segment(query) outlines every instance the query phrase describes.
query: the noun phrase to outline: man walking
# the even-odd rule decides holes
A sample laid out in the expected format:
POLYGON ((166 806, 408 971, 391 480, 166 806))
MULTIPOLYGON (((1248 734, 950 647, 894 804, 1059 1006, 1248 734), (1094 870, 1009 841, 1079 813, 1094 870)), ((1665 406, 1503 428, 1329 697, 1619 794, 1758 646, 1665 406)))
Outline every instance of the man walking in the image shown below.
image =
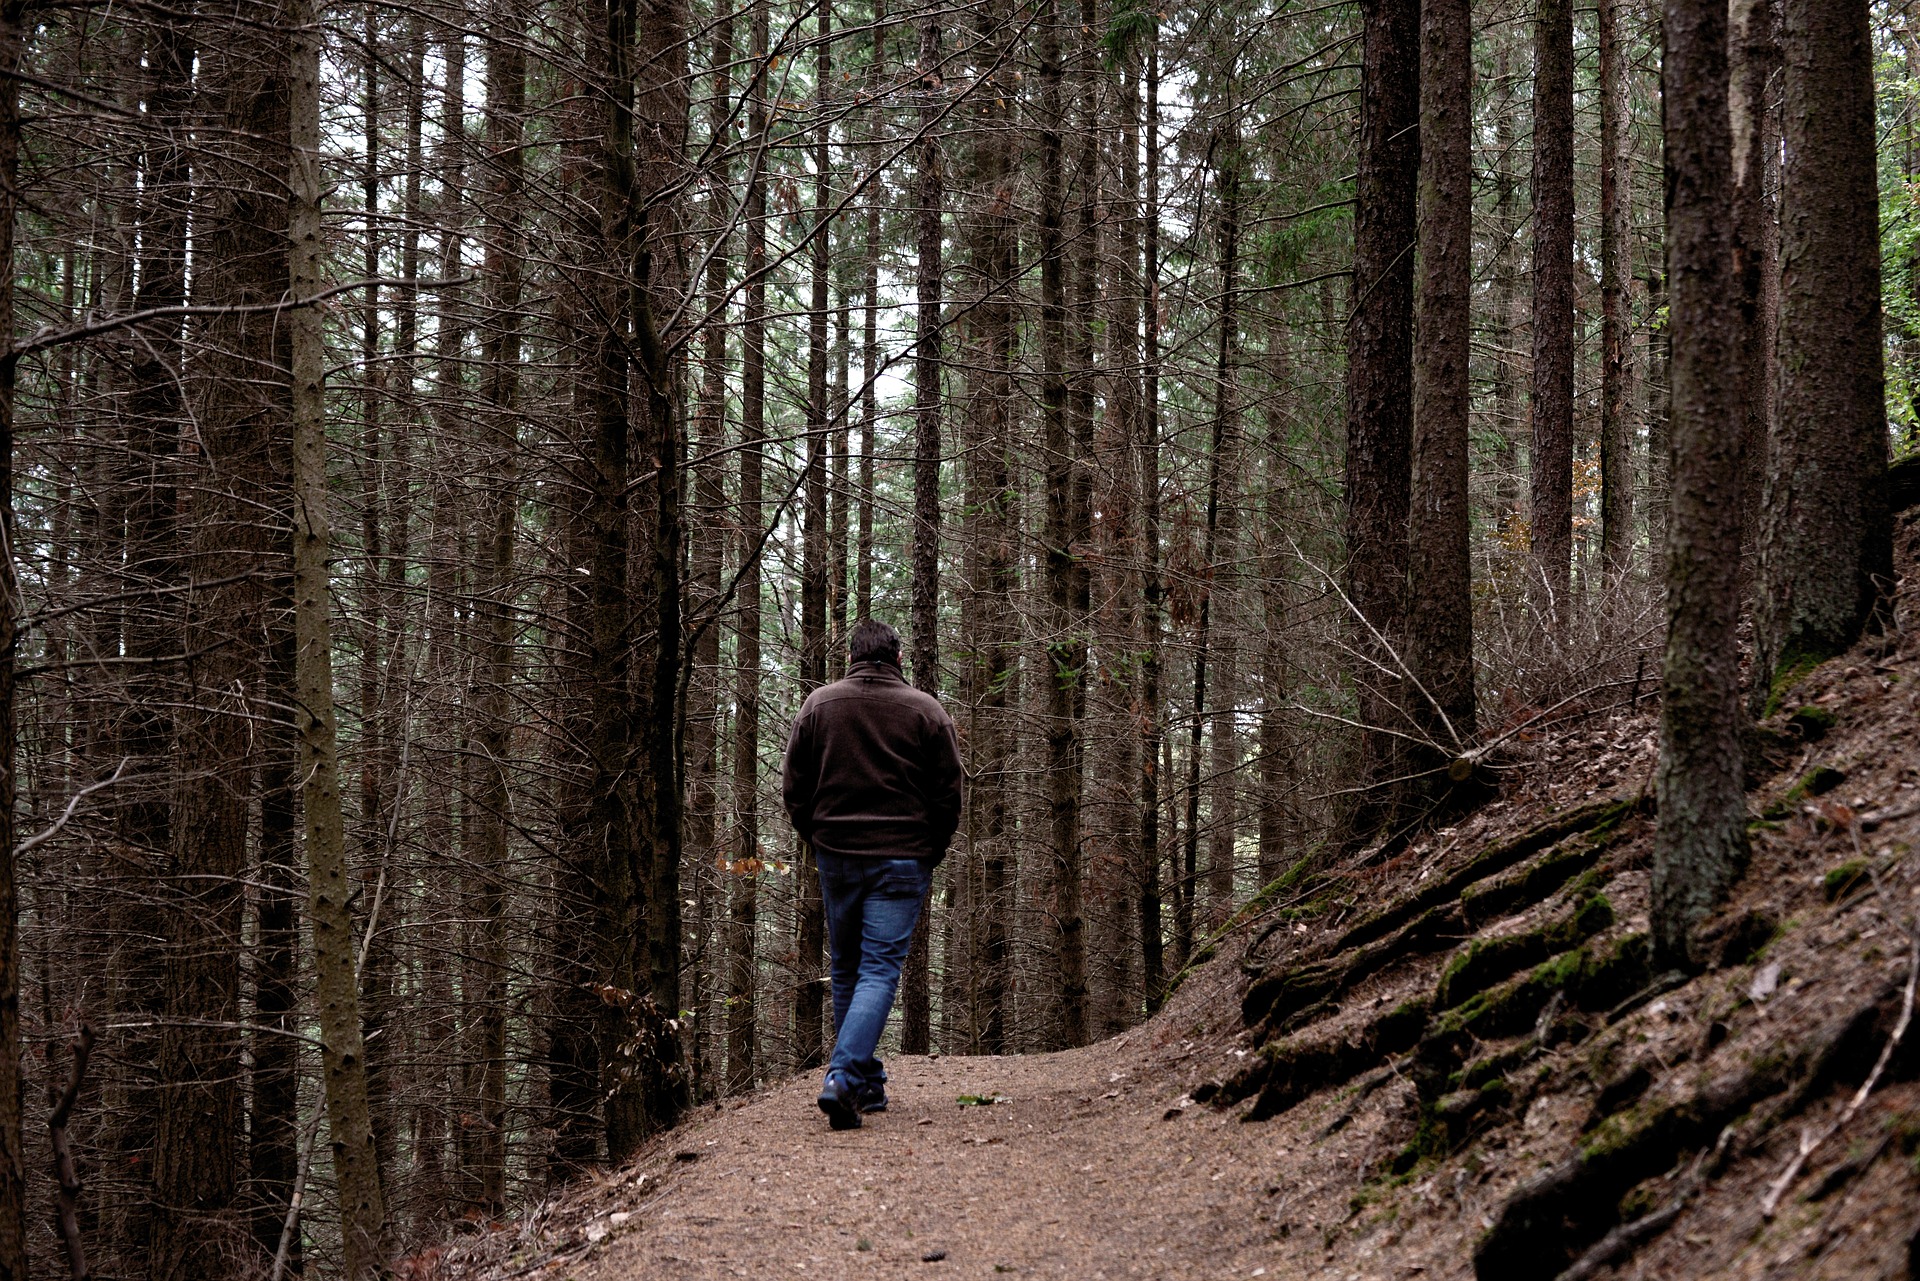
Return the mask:
POLYGON ((818 1102, 834 1130, 858 1128, 862 1113, 886 1110, 886 1072, 874 1053, 890 1013, 902 968, 932 875, 959 823, 963 776, 953 722, 935 698, 908 685, 902 677, 899 636, 891 626, 866 619, 850 637, 850 670, 844 679, 817 689, 807 698, 792 728, 783 773, 783 802, 797 832, 811 846, 820 877, 830 952, 835 1045, 818 1102))

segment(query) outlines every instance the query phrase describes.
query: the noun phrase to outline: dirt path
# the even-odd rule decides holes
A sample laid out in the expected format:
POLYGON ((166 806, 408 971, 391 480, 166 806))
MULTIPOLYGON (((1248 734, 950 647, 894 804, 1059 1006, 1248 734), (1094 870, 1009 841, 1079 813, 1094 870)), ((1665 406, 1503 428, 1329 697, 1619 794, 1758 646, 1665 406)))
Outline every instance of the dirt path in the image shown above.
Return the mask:
POLYGON ((943 1058, 896 1060, 891 1109, 856 1131, 833 1134, 814 1105, 812 1077, 784 1083, 739 1108, 694 1125, 677 1137, 672 1165, 643 1211, 618 1226, 577 1272, 587 1278, 822 1276, 826 1277, 1069 1276, 1080 1278, 1246 1276, 1271 1259, 1263 1223, 1254 1215, 1269 1177, 1231 1143, 1218 1142, 1231 1119, 1194 1107, 1165 1120, 1180 1091, 1129 1067, 1115 1067, 1112 1045, 1069 1053, 1021 1058, 943 1058), (987 1106, 960 1106, 962 1094, 1003 1099, 987 1106))
MULTIPOLYGON (((422 1274, 455 1279, 532 1277, 592 1281, 754 1277, 915 1278, 1015 1276, 1101 1278, 1350 1277, 1354 1250, 1329 1250, 1348 1218, 1359 1145, 1304 1142, 1291 1124, 1243 1125, 1231 1114, 1186 1103, 1185 1089, 1228 1068, 1236 1047, 1171 1009, 1161 1020, 1119 1038, 1065 1053, 1019 1057, 892 1059, 892 1108, 856 1131, 832 1133, 814 1104, 814 1075, 785 1081, 690 1120, 638 1163, 571 1192, 479 1242, 472 1239, 422 1274), (987 1106, 959 1104, 962 1095, 996 1098, 987 1106)), ((1205 1002, 1185 991, 1179 1004, 1195 1012, 1205 1002)), ((1299 1112, 1334 1115, 1342 1104, 1299 1112)))

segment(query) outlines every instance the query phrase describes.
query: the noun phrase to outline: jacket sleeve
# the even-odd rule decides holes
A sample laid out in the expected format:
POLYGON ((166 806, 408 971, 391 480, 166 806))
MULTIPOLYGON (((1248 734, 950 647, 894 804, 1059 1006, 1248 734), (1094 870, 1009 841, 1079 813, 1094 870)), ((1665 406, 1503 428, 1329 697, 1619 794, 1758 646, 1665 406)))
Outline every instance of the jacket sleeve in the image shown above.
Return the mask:
POLYGON ((815 757, 811 720, 804 706, 792 728, 783 764, 782 793, 783 805, 798 835, 810 843, 813 824, 814 794, 818 776, 818 763, 815 757))
POLYGON ((943 709, 939 714, 928 750, 929 769, 928 816, 935 850, 943 854, 957 829, 962 811, 964 774, 954 724, 943 709))

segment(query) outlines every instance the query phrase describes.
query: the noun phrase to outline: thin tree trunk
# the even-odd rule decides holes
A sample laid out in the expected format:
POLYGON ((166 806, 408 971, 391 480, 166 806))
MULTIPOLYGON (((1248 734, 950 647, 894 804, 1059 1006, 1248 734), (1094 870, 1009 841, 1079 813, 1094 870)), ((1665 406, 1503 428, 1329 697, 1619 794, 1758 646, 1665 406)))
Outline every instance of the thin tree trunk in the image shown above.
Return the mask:
MULTIPOLYGON (((1230 121, 1218 145, 1220 169, 1219 247, 1221 296, 1216 354, 1213 457, 1209 467, 1207 579, 1202 598, 1201 661, 1205 661, 1210 641, 1217 669, 1211 716, 1211 784, 1209 838, 1206 880, 1210 929, 1222 923, 1231 909, 1237 832, 1237 799, 1240 752, 1237 732, 1238 622, 1231 611, 1236 602, 1239 558, 1241 430, 1236 367, 1239 347, 1238 268, 1242 160, 1236 122, 1230 121)), ((1197 698, 1201 682, 1197 675, 1195 717, 1208 711, 1197 698)), ((1227 112, 1234 111, 1230 67, 1227 112)))
MULTIPOLYGON (((862 423, 856 550, 855 622, 872 617, 872 586, 874 551, 875 458, 878 426, 877 386, 879 375, 878 319, 883 190, 877 182, 866 197, 864 272, 862 423)), ((875 91, 880 83, 886 57, 886 0, 874 0, 873 41, 869 77, 875 91)))
POLYGON ((525 109, 525 64, 521 24, 512 0, 493 0, 488 19, 486 81, 490 181, 486 267, 490 321, 481 344, 484 441, 490 481, 481 521, 486 554, 476 606, 484 615, 479 703, 475 856, 469 907, 477 948, 472 978, 476 981, 464 1093, 479 1113, 467 1181, 469 1209, 487 1218, 505 1210, 508 962, 507 920, 514 651, 514 552, 519 494, 519 442, 518 437, 522 237, 519 220, 523 185, 522 119, 525 109))
POLYGON ((351 1281, 383 1272, 389 1253, 388 1230, 367 1089, 340 792, 332 682, 324 385, 326 352, 319 308, 301 304, 320 292, 323 252, 321 220, 320 31, 313 0, 287 0, 291 66, 287 101, 292 159, 288 221, 291 311, 284 322, 290 332, 292 369, 294 581, 297 716, 299 724, 316 995, 328 1116, 339 1196, 345 1269, 351 1281))
POLYGON ((758 543, 762 519, 763 451, 765 424, 766 193, 764 172, 769 126, 766 86, 769 22, 766 0, 755 0, 750 21, 751 83, 747 86, 750 166, 744 212, 746 289, 743 309, 740 474, 735 520, 742 533, 740 583, 737 594, 735 723, 733 773, 733 824, 737 842, 728 939, 728 1091, 736 1094, 751 1090, 757 1081, 756 946, 760 853, 758 811, 761 670, 762 587, 758 543))
POLYGON ((1535 241, 1534 258, 1531 483, 1532 584, 1538 618, 1554 632, 1569 617, 1572 549, 1573 379, 1574 298, 1573 287, 1573 41, 1572 0, 1541 0, 1536 17, 1533 192, 1535 241))
POLYGON ((1160 876, 1160 760, 1164 738, 1161 701, 1161 650, 1164 620, 1164 591, 1161 572, 1159 385, 1159 262, 1160 258, 1159 149, 1159 75, 1158 24, 1148 34, 1145 74, 1144 277, 1145 281, 1140 466, 1144 554, 1140 710, 1142 730, 1140 804, 1140 928, 1146 1012, 1156 1011, 1164 998, 1165 971, 1160 876))
MULTIPOLYGON (((21 1095, 21 1046, 19 1016, 18 898, 13 858, 0 859, 0 1281, 26 1281, 28 1270, 21 1095)), ((0 363, 0 490, 5 496, 0 521, 9 553, 0 557, 0 847, 15 849, 16 752, 15 661, 19 620, 15 613, 19 596, 17 570, 10 549, 16 546, 13 494, 14 397, 17 365, 10 359, 0 363)), ((3 0, 0 4, 0 192, 0 321, 10 335, 14 326, 15 246, 21 128, 18 72, 25 43, 23 0, 3 0)))
MULTIPOLYGON (((1297 776, 1292 729, 1288 719, 1288 660, 1286 633, 1292 583, 1291 561, 1283 552, 1292 516, 1286 479, 1288 402, 1277 397, 1268 403, 1266 440, 1265 546, 1260 560, 1264 633, 1259 642, 1261 699, 1259 738, 1258 882, 1263 889, 1282 875, 1295 844, 1295 826, 1286 792, 1288 782, 1297 776)), ((1273 389, 1289 388, 1294 380, 1288 333, 1276 322, 1268 334, 1270 384, 1273 389)))
MULTIPOLYGON (((821 122, 813 142, 815 173, 811 265, 811 301, 808 313, 808 418, 805 461, 801 609, 801 674, 803 691, 811 691, 825 683, 828 663, 827 483, 831 425, 828 398, 829 354, 827 347, 830 302, 831 222, 829 91, 831 86, 831 0, 822 0, 819 7, 816 76, 817 107, 821 122)), ((824 1063, 826 982, 822 958, 825 939, 824 908, 818 874, 809 844, 799 840, 794 885, 797 897, 796 966, 794 994, 795 1070, 809 1070, 824 1063)))
POLYGON ((1730 263, 1733 183, 1728 127, 1727 7, 1724 0, 1666 0, 1664 82, 1666 112, 1668 260, 1672 286, 1672 486, 1667 555, 1667 640, 1664 658, 1658 808, 1650 913, 1656 966, 1685 969, 1690 962, 1689 931, 1722 896, 1745 861, 1746 845, 1736 631, 1739 610, 1740 510, 1733 500, 1740 476, 1743 428, 1737 413, 1744 370, 1738 298, 1730 263))
POLYGON ((1748 358, 1742 400, 1744 425, 1743 464, 1739 493, 1743 527, 1743 553, 1755 551, 1761 532, 1768 452, 1774 433, 1775 344, 1779 303, 1780 231, 1772 184, 1779 174, 1770 150, 1778 149, 1777 115, 1773 100, 1779 52, 1775 39, 1772 0, 1734 0, 1729 11, 1729 112, 1733 150, 1734 211, 1733 248, 1748 358))
POLYGON ((1623 0, 1598 0, 1598 25, 1600 97, 1600 235, 1602 314, 1602 371, 1600 440, 1602 559, 1605 580, 1609 587, 1620 581, 1629 566, 1633 542, 1633 504, 1631 354, 1627 286, 1630 277, 1632 181, 1629 126, 1631 120, 1626 61, 1620 46, 1619 15, 1623 0))
MULTIPOLYGON (((914 505, 911 550, 911 677, 916 687, 937 697, 940 686, 938 632, 938 569, 941 515, 939 502, 942 420, 942 340, 944 185, 943 160, 938 128, 942 90, 941 11, 934 7, 923 20, 919 36, 920 122, 921 135, 915 198, 917 245, 915 366, 914 505)), ((931 897, 916 926, 902 979, 902 1053, 923 1054, 930 1048, 931 1014, 929 971, 931 944, 931 897)))
MULTIPOLYGON (((709 204, 716 239, 709 249, 705 286, 702 373, 695 427, 696 446, 704 459, 692 479, 696 512, 689 563, 690 604, 702 627, 695 648, 687 714, 687 842, 691 866, 699 877, 700 941, 696 959, 696 1046, 712 1045, 716 1058, 726 1047, 720 1000, 726 976, 718 953, 724 942, 714 915, 729 905, 713 903, 715 892, 731 885, 734 867, 719 837, 720 780, 718 751, 722 726, 719 610, 722 603, 726 532, 731 516, 725 493, 728 328, 727 324, 731 229, 723 223, 734 198, 730 189, 709 204)), ((736 51, 733 11, 726 7, 713 29, 713 82, 709 121, 709 136, 722 145, 733 142, 731 65, 736 51)), ((717 1096, 725 1082, 709 1064, 703 1048, 696 1061, 701 1098, 717 1096)), ((721 161, 723 189, 732 165, 721 161)))
POLYGON ((1085 1039, 1087 997, 1083 925, 1078 909, 1081 848, 1081 714, 1084 704, 1085 640, 1074 604, 1083 595, 1078 585, 1075 489, 1077 464, 1070 422, 1066 340, 1067 283, 1064 244, 1065 183, 1062 136, 1066 118, 1062 81, 1061 25, 1055 0, 1046 0, 1039 15, 1041 215, 1040 219, 1042 399, 1045 465, 1046 525, 1043 537, 1048 607, 1047 642, 1047 740, 1048 820, 1051 860, 1047 882, 1058 1026, 1050 1040, 1068 1047, 1085 1039))

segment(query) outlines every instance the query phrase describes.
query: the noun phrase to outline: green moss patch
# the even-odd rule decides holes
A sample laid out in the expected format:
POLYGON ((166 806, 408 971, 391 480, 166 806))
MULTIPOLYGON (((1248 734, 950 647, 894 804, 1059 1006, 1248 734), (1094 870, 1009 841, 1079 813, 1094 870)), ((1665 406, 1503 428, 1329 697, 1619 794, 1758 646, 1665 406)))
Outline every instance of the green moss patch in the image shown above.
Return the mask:
POLYGON ((1827 765, 1817 765, 1806 772, 1783 794, 1763 810, 1762 818, 1780 821, 1791 816, 1802 802, 1809 797, 1823 795, 1834 790, 1847 780, 1846 772, 1827 765))
POLYGON ((1870 861, 1862 858, 1849 860, 1827 871, 1822 878, 1823 893, 1828 902, 1834 902, 1870 884, 1870 861))

